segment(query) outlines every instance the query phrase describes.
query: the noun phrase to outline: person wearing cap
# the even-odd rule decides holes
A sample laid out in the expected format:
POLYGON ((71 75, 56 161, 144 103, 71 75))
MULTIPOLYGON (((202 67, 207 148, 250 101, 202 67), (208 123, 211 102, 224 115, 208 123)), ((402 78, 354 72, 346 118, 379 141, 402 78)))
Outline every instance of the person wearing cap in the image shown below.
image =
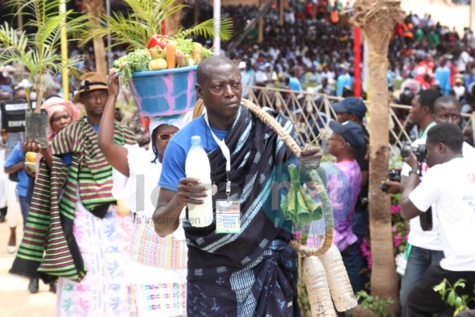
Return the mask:
POLYGON ((461 99, 465 97, 466 88, 465 87, 463 84, 463 78, 459 77, 456 77, 455 80, 455 84, 453 88, 452 88, 455 94, 455 98, 460 101, 461 99))
MULTIPOLYGON (((109 92, 105 77, 96 72, 89 72, 80 77, 81 83, 80 88, 73 99, 85 106, 86 116, 69 125, 53 138, 51 145, 53 161, 50 169, 45 162, 41 162, 32 200, 26 232, 10 272, 17 275, 32 276, 47 274, 58 276, 56 316, 129 316, 128 307, 128 295, 124 272, 127 261, 132 219, 130 215, 119 214, 115 199, 112 194, 112 169, 99 148, 97 133, 106 102, 115 104, 117 95, 109 92)), ((119 145, 136 144, 136 139, 132 132, 124 126, 114 123, 114 142, 119 145)))
POLYGON ((342 101, 333 105, 333 107, 336 113, 338 122, 342 123, 350 120, 356 123, 362 128, 365 140, 365 145, 357 149, 355 154, 355 158, 360 168, 361 174, 361 188, 359 194, 358 200, 355 207, 355 214, 353 220, 353 232, 357 235, 359 244, 361 244, 363 240, 367 230, 369 222, 368 205, 368 185, 369 161, 367 153, 368 148, 369 134, 363 123, 363 119, 367 111, 367 108, 365 104, 360 98, 352 97, 348 97, 342 101))
MULTIPOLYGON (((129 297, 130 301, 129 310, 131 316, 158 316, 162 317, 181 316, 186 315, 186 271, 187 249, 183 228, 179 228, 171 235, 161 239, 155 232, 152 217, 159 188, 157 185, 160 177, 164 152, 170 140, 186 123, 182 115, 152 118, 149 125, 151 140, 148 151, 136 144, 121 146, 114 143, 113 136, 114 125, 113 102, 107 102, 101 121, 98 137, 99 145, 104 155, 113 168, 113 185, 112 193, 117 200, 126 198, 130 209, 134 214, 134 219, 127 271, 127 283, 129 287, 129 297)), ((110 73, 110 94, 117 95, 119 91, 118 73, 114 71, 110 73)))
POLYGON ((333 133, 329 139, 328 150, 336 159, 336 164, 345 174, 349 181, 349 185, 353 194, 352 204, 348 215, 340 223, 335 226, 335 230, 334 243, 338 248, 341 253, 354 293, 364 290, 367 279, 365 275, 361 273, 365 266, 364 258, 360 248, 360 244, 357 237, 352 229, 354 212, 360 190, 361 182, 361 173, 360 168, 355 158, 357 149, 365 146, 365 140, 362 128, 356 123, 352 121, 348 121, 340 123, 331 120, 330 127, 333 133))

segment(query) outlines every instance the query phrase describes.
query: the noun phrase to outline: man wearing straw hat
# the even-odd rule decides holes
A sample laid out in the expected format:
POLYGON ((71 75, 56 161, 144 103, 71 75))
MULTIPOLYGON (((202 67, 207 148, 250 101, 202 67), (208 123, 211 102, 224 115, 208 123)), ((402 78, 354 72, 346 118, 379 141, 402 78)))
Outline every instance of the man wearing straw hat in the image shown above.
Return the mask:
MULTIPOLYGON (((115 200, 112 195, 112 170, 98 146, 97 133, 104 108, 107 102, 115 104, 117 98, 114 94, 109 95, 105 77, 98 73, 93 72, 82 75, 80 88, 73 100, 81 103, 85 106, 86 116, 63 129, 52 141, 51 149, 53 160, 51 169, 42 161, 32 200, 26 232, 30 232, 23 240, 10 273, 28 276, 36 276, 46 273, 60 277, 57 288, 57 316, 128 316, 128 297, 124 274, 124 270, 130 237, 128 229, 132 224, 132 217, 119 214, 115 200)), ((135 144, 135 136, 125 127, 115 124, 114 129, 114 142, 119 145, 135 144)))
MULTIPOLYGON (((297 269, 296 254, 287 243, 293 235, 283 227, 290 222, 278 217, 279 213, 269 215, 264 205, 272 200, 272 188, 279 166, 290 160, 295 160, 294 154, 285 146, 276 133, 241 103, 242 86, 239 71, 230 59, 219 56, 212 56, 200 63, 197 72, 197 94, 203 101, 208 114, 199 117, 177 133, 170 141, 164 156, 162 173, 159 184, 161 188, 154 216, 155 230, 162 237, 172 233, 178 227, 180 211, 188 204, 202 204, 201 198, 206 196, 205 185, 185 176, 185 160, 191 145, 191 136, 199 135, 210 162, 212 183, 217 185, 214 200, 228 199, 237 203, 239 227, 229 233, 216 232, 218 212, 213 207, 214 221, 210 226, 200 228, 193 227, 191 221, 184 219, 183 224, 189 248, 188 257, 187 316, 300 316, 297 298, 297 269), (230 192, 225 188, 230 184, 230 192)), ((317 149, 302 150, 301 167, 306 168, 316 168, 320 155, 317 149)), ((293 139, 297 136, 292 124, 277 112, 268 112, 293 139)))

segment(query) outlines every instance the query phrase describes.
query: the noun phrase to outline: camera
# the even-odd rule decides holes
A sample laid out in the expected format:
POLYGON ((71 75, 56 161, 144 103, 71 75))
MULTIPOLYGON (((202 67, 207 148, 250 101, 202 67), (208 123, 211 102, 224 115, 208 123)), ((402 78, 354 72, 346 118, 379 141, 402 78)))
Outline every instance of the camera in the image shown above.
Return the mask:
MULTIPOLYGON (((400 171, 393 169, 391 169, 388 173, 387 181, 401 182, 401 175, 400 171)), ((380 184, 380 188, 383 192, 387 192, 389 188, 388 185, 384 184, 380 184)))
MULTIPOLYGON (((425 144, 421 144, 416 147, 411 147, 407 145, 403 146, 401 150, 401 156, 404 158, 409 156, 411 150, 417 158, 419 167, 419 175, 421 175, 421 165, 426 161, 426 157, 427 151, 425 144)), ((423 231, 428 231, 432 230, 433 224, 431 206, 426 212, 422 213, 419 217, 421 227, 423 231)))
POLYGON ((421 144, 416 147, 412 147, 408 145, 404 145, 401 150, 401 155, 404 159, 410 155, 410 151, 412 151, 417 158, 418 162, 422 163, 426 161, 426 156, 427 152, 425 144, 421 144))

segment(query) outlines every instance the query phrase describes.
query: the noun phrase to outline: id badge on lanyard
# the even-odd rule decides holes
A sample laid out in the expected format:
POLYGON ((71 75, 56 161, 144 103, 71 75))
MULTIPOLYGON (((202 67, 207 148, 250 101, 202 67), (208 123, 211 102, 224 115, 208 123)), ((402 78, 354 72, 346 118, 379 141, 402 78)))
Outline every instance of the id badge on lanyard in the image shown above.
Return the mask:
MULTIPOLYGON (((230 151, 224 140, 219 140, 211 129, 206 113, 204 119, 210 130, 211 135, 220 148, 226 160, 226 190, 227 200, 216 200, 216 233, 240 233, 240 204, 239 200, 230 200, 231 188, 230 174, 231 166, 231 158, 230 151)), ((214 184, 212 188, 216 188, 214 184)))
POLYGON ((240 233, 240 205, 239 201, 231 200, 216 200, 216 233, 240 233))

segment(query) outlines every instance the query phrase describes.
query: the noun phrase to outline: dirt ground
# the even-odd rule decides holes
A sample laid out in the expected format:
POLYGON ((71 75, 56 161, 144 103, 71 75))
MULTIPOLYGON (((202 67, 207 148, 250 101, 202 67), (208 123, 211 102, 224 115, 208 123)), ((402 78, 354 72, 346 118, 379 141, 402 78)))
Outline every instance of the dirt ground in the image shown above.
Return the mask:
MULTIPOLYGON (((54 316, 54 309, 56 296, 49 291, 49 286, 45 285, 40 282, 40 288, 38 293, 34 294, 30 294, 28 290, 28 279, 21 278, 7 273, 14 259, 15 254, 8 254, 7 249, 7 243, 10 231, 6 222, 0 224, 0 317, 47 317, 54 316)), ((21 224, 17 229, 17 246, 19 243, 22 235, 21 224)))

